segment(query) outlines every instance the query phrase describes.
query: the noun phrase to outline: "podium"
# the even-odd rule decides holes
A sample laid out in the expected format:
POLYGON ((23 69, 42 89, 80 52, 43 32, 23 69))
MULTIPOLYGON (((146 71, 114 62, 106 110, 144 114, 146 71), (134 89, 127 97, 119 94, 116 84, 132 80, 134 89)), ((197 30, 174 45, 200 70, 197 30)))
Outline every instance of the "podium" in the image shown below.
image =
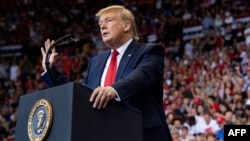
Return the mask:
POLYGON ((140 112, 121 104, 121 103, 114 101, 110 101, 105 109, 96 109, 92 107, 92 103, 88 101, 93 90, 90 88, 82 84, 73 82, 33 93, 27 94, 20 97, 19 103, 17 120, 15 137, 14 141, 30 141, 28 140, 37 141, 143 141, 142 128, 142 121, 140 112), (38 118, 41 113, 46 114, 44 119, 45 123, 42 123, 43 127, 42 133, 36 131, 36 124, 39 123, 38 118), (42 100, 42 102, 37 102, 42 100))

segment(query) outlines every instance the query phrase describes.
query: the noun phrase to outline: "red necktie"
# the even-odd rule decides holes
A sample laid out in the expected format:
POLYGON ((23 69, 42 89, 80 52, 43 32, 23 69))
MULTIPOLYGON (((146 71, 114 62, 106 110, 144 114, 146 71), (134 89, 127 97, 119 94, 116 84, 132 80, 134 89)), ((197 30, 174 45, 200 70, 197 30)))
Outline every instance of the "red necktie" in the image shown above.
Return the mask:
POLYGON ((112 55, 112 56, 107 72, 104 84, 104 86, 108 86, 114 83, 115 81, 117 66, 117 55, 120 53, 116 50, 113 50, 112 55))

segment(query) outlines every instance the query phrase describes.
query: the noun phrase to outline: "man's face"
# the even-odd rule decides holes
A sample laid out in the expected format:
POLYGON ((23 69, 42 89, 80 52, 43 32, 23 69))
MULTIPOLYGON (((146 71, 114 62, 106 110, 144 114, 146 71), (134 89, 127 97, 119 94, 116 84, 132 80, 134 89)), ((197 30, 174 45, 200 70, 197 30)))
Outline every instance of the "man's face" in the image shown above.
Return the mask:
POLYGON ((204 120, 208 123, 209 123, 211 118, 210 119, 210 115, 206 114, 204 116, 204 120))
POLYGON ((117 46, 118 45, 123 41, 125 29, 125 24, 121 19, 118 13, 114 12, 106 12, 102 14, 101 15, 99 21, 100 30, 103 42, 108 46, 112 48, 117 46))

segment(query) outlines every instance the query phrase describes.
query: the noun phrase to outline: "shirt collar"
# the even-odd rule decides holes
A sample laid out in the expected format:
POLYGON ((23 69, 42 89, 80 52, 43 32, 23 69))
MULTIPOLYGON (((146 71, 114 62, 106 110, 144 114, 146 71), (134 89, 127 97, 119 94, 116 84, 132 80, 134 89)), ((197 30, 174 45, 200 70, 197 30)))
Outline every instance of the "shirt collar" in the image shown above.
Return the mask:
MULTIPOLYGON (((117 51, 120 53, 118 54, 122 56, 129 45, 132 41, 133 39, 132 38, 130 39, 118 48, 117 47, 117 51)), ((113 53, 113 48, 112 51, 113 53)))

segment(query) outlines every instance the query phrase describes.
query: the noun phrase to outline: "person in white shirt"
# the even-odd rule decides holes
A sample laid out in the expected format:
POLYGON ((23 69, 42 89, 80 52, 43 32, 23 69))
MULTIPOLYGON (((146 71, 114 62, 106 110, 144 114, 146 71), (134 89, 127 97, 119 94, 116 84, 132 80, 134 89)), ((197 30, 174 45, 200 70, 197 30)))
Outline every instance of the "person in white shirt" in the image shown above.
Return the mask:
POLYGON ((189 134, 189 128, 188 127, 184 125, 184 126, 181 127, 180 136, 180 140, 183 141, 195 141, 195 139, 193 135, 189 134))
POLYGON ((196 131, 200 132, 198 133, 203 133, 205 134, 209 132, 211 132, 216 133, 220 128, 216 120, 214 120, 211 116, 209 112, 205 112, 207 113, 204 113, 203 117, 197 122, 196 126, 197 130, 196 131))
POLYGON ((232 16, 230 12, 227 11, 225 14, 224 23, 227 24, 231 25, 234 21, 234 17, 232 16))
POLYGON ((248 51, 250 47, 250 21, 249 23, 248 21, 247 26, 244 31, 245 41, 248 51))
POLYGON ((10 79, 10 80, 15 81, 16 81, 19 76, 20 76, 21 72, 20 68, 15 60, 13 60, 11 65, 10 68, 10 77, 9 75, 10 79))

